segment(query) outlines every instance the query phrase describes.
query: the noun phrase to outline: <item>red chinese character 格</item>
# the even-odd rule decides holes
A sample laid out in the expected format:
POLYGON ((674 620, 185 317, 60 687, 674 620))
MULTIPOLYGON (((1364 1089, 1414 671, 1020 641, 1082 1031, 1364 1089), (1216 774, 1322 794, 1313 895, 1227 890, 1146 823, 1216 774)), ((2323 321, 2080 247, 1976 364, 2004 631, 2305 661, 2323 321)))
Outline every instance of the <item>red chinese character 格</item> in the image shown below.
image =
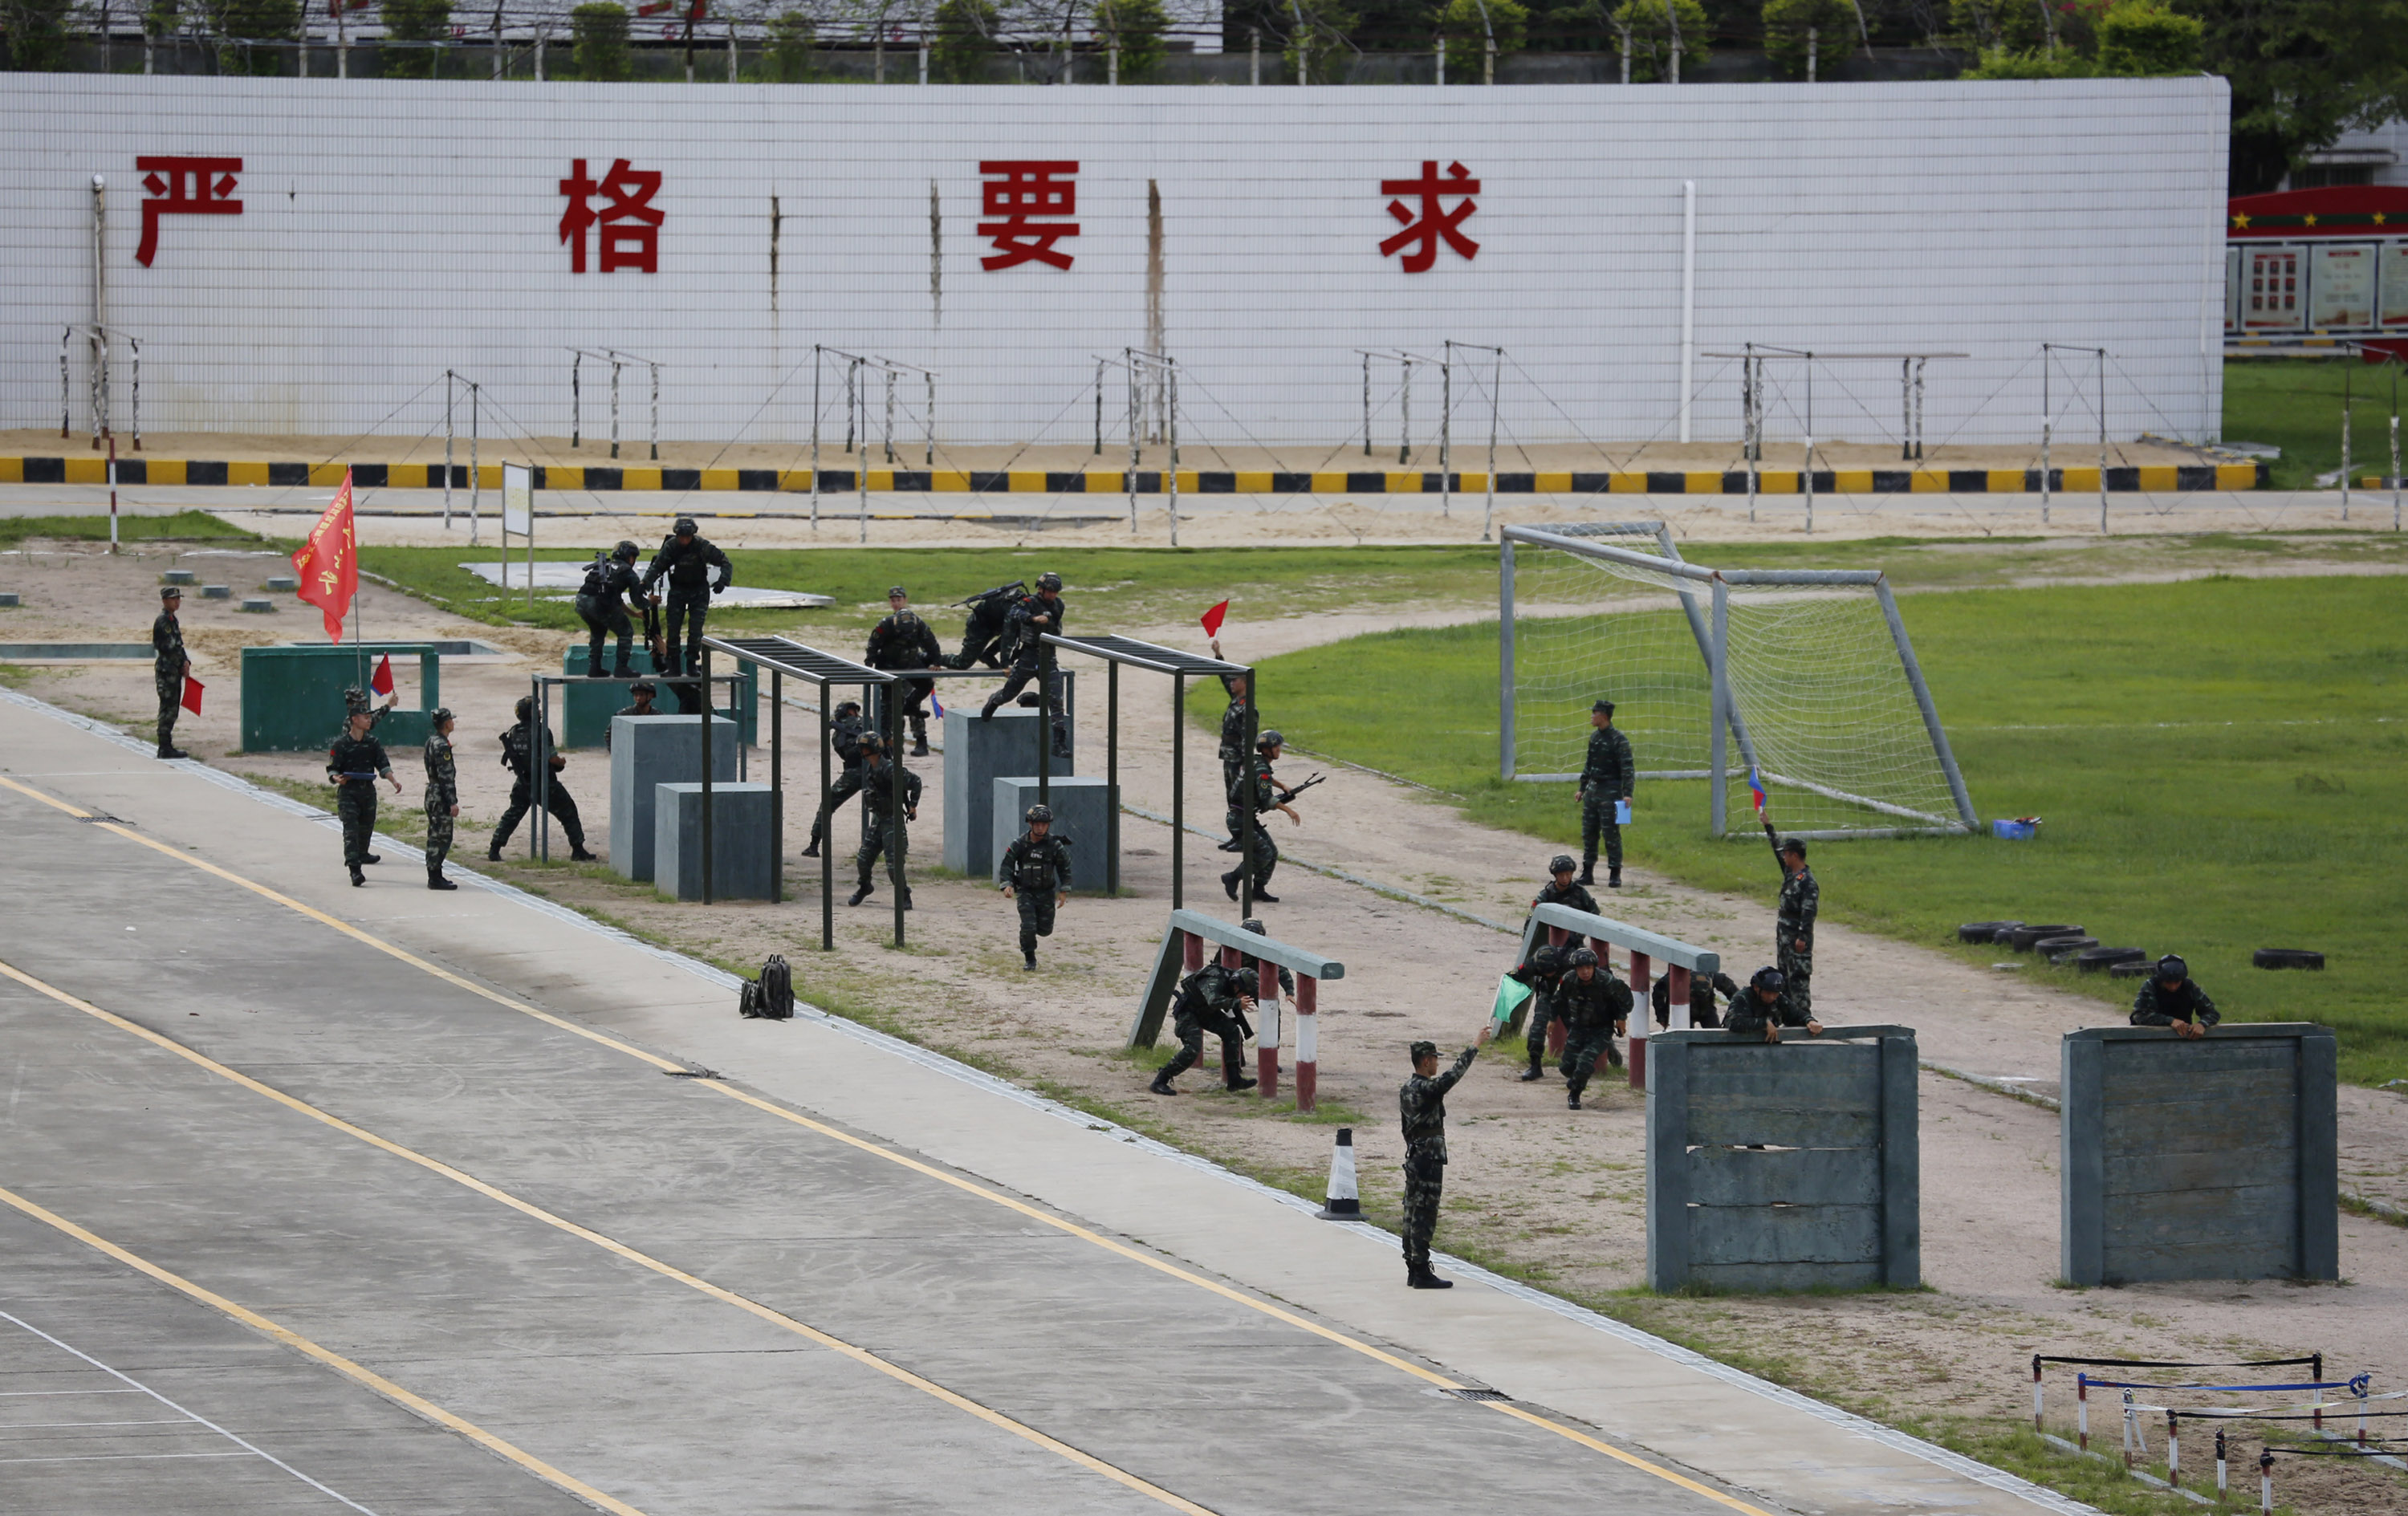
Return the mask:
POLYGON ((230 198, 243 167, 243 159, 229 157, 137 156, 135 167, 145 175, 141 182, 148 197, 142 202, 142 233, 136 259, 146 267, 151 265, 157 250, 160 218, 165 215, 240 215, 244 202, 230 198))
POLYGON ((986 216, 1002 219, 978 222, 976 235, 992 239, 997 252, 982 258, 982 267, 992 272, 1035 260, 1066 271, 1073 265, 1073 255, 1054 248, 1057 240, 1081 235, 1078 222, 1057 221, 1037 222, 1030 218, 1075 215, 1077 161, 982 161, 978 170, 989 179, 982 187, 982 210, 986 216))
POLYGON ((1380 182, 1383 194, 1417 196, 1420 202, 1419 218, 1400 200, 1391 200, 1386 209, 1405 228, 1379 244, 1383 258, 1417 242, 1400 260, 1403 272, 1423 273, 1433 266, 1440 238, 1467 262, 1475 258, 1480 245, 1458 231, 1462 222, 1479 207, 1469 196, 1481 192, 1481 181, 1472 178, 1459 162, 1450 164, 1447 175, 1440 177, 1436 161, 1423 161, 1418 179, 1389 179, 1380 182), (1462 197, 1452 211, 1441 208, 1441 198, 1448 196, 1462 197))
POLYGON ((598 183, 588 177, 587 160, 574 160, 571 177, 559 181, 559 192, 569 199, 559 223, 559 239, 570 247, 572 273, 587 272, 587 230, 595 227, 601 273, 628 269, 657 273, 657 232, 666 215, 649 205, 664 181, 661 171, 634 171, 626 159, 615 160, 607 175, 598 183), (596 211, 588 202, 598 193, 608 201, 596 211))

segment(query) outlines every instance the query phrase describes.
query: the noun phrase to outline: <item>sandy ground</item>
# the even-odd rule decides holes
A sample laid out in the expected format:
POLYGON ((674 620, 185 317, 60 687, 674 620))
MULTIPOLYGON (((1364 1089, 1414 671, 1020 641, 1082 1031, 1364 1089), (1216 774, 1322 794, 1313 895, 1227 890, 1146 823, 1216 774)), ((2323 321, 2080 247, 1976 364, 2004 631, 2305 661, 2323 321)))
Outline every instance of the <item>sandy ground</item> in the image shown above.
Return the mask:
MULTIPOLYGON (((2030 1352, 2213 1359, 2325 1351, 2340 1374, 2372 1371, 2379 1392, 2408 1378, 2408 1230, 2344 1214, 2341 1286, 2240 1282, 2058 1290, 2055 1114, 1933 1073, 1923 1080, 1924 1294, 1673 1299, 1611 1295, 1638 1281, 1643 1248, 1642 1097, 1601 1076, 1583 1111, 1566 1110, 1559 1080, 1520 1083, 1518 1045, 1484 1055, 1452 1103, 1455 1160, 1440 1242, 1890 1420, 1960 1416, 1997 1429, 2028 1413, 2030 1352)), ((1121 1049, 1138 985, 1158 940, 1168 891, 1168 831, 1133 817, 1125 822, 1128 897, 1073 899, 1034 977, 1019 969, 1012 908, 985 883, 930 875, 941 846, 942 763, 916 762, 928 785, 913 840, 919 883, 909 952, 891 948, 884 889, 858 911, 843 907, 851 860, 838 862, 838 954, 817 953, 817 861, 789 859, 790 904, 675 905, 595 867, 504 865, 513 879, 688 950, 739 966, 779 951, 795 960, 800 992, 1309 1194, 1318 1190, 1336 1123, 1355 1120, 1367 1207, 1394 1219, 1400 1145, 1390 1111, 1411 1038, 1468 1041, 1513 949, 1502 931, 1286 865, 1264 911, 1274 936, 1324 950, 1349 965, 1322 998, 1320 1119, 1186 1075, 1176 1100, 1142 1093, 1159 1051, 1133 1056, 1121 1049)), ((1817 1006, 1828 1023, 1909 1023, 1927 1060, 2047 1087, 2064 1030, 2106 1020, 2098 1005, 1841 927, 1820 934, 1817 1006)), ((1365 773, 1291 755, 1282 773, 1331 772, 1304 806, 1301 828, 1272 818, 1287 851, 1499 921, 1516 921, 1554 846, 1470 825, 1427 795, 1365 773)), ((373 586, 361 605, 374 636, 475 636, 532 661, 446 666, 445 699, 462 714, 463 855, 476 867, 508 788, 494 739, 532 663, 553 664, 560 636, 469 624, 373 586)), ((8 577, 28 604, 0 620, 5 639, 142 639, 163 556, 77 554, 25 558, 8 577)), ((321 775, 308 756, 233 754, 240 646, 317 635, 314 617, 242 617, 223 602, 192 601, 185 619, 211 704, 179 737, 207 760, 310 793, 321 775)), ((1773 866, 1759 896, 1723 896, 1630 870, 1609 912, 1716 949, 1743 970, 1769 956, 1773 866)), ((2344 1186, 2408 1201, 2408 1103, 2393 1093, 2342 1091, 2344 1186)), ((1130 805, 1168 809, 1169 692, 1139 675, 1124 681, 1122 775, 1130 805)), ((2286 1462, 2284 1495, 2306 1511, 2408 1509, 2408 1482, 2384 1469, 2319 1460, 2286 1462)), ((40 668, 23 687, 68 708, 135 724, 152 705, 147 664, 40 668)), ((1251 659, 1378 629, 1479 615, 1472 606, 1318 615, 1254 625, 1231 654, 1251 659)), ((575 753, 565 779, 584 807, 595 847, 607 846, 604 758, 575 753)), ((1212 880, 1227 858, 1188 838, 1187 903, 1232 913, 1212 880)), ((1209 741, 1189 741, 1188 794, 1211 795, 1219 777, 1209 741)), ((396 836, 416 835, 417 763, 399 754, 408 799, 386 813, 396 836)), ((1102 702, 1088 702, 1080 745, 1091 770, 1100 771, 1102 702)), ((273 556, 215 558, 239 586, 276 569, 273 556)), ((1828 850, 1817 867, 1828 893, 1846 890, 1844 850, 1828 850)), ((799 847, 810 812, 802 791, 789 801, 789 837, 799 847)), ((415 871, 385 865, 373 887, 418 888, 415 871)), ((1309 715, 1270 710, 1309 744, 1309 715)), ((1184 647, 1192 628, 1133 633, 1184 647)))

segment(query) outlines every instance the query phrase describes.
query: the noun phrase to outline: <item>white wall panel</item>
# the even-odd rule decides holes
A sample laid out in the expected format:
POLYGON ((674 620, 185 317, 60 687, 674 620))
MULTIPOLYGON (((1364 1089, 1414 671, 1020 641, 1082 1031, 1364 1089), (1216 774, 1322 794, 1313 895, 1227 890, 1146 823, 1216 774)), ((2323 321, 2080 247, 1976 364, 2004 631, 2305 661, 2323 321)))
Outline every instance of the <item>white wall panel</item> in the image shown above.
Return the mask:
MULTIPOLYGON (((1973 354, 1929 367, 1929 440, 2023 440, 2035 433, 2042 340, 2111 348, 2110 430, 2213 436, 2219 413, 2227 91, 2220 79, 1646 87, 1033 89, 512 84, 11 75, 1 98, 0 417, 22 427, 56 418, 60 325, 90 308, 89 177, 108 177, 110 322, 142 336, 145 429, 416 433, 439 422, 442 371, 473 374, 515 424, 546 435, 568 430, 567 346, 620 348, 664 360, 666 436, 797 441, 808 434, 812 343, 877 351, 941 371, 940 435, 962 443, 1084 436, 1095 354, 1144 344, 1147 181, 1163 196, 1166 344, 1182 364, 1190 439, 1336 444, 1359 423, 1358 346, 1429 348, 1448 337, 1508 348, 1505 430, 1525 441, 1670 437, 1678 404, 1681 182, 1698 182, 1697 342, 1703 350, 1758 341, 1830 351, 1913 349, 1973 354), (1074 267, 982 271, 981 158, 1076 158, 1081 164, 1074 267), (580 156, 597 179, 616 156, 664 173, 659 273, 571 274, 556 184, 580 156), (1424 158, 1463 162, 1482 181, 1470 263, 1442 249, 1432 271, 1409 276, 1376 248, 1393 229, 1378 180, 1414 175, 1424 158), (168 217, 153 267, 135 263, 143 195, 134 158, 161 152, 241 156, 240 217, 168 217), (941 303, 930 291, 930 182, 941 205, 941 303), (771 197, 783 215, 771 282, 771 197)), ((1816 433, 1874 441, 1898 428, 1895 365, 1818 381, 1816 433)), ((1737 436, 1737 365, 1698 362, 1698 436, 1737 436)))

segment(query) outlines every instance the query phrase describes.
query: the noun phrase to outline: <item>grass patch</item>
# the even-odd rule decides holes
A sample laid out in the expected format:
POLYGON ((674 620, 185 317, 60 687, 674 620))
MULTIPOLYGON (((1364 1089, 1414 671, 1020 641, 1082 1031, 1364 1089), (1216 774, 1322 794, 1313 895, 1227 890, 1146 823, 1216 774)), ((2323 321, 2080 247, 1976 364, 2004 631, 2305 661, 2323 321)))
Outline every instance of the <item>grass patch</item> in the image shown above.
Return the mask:
MULTIPOLYGON (((2229 1021, 2318 1021, 2340 1033, 2343 1078, 2370 1084, 2408 1074, 2408 1027, 2388 980, 2393 927, 2408 911, 2408 625, 2387 579, 2330 578, 1974 592, 1913 598, 1906 617, 1980 815, 2045 817, 2039 840, 1893 839, 1819 844, 1813 859, 1830 918, 1986 964, 1999 951, 1958 947, 1953 930, 1962 921, 2008 918, 2080 922, 2105 944, 2183 952, 2229 1021), (2249 965, 2254 948, 2317 948, 2329 955, 2323 974, 2264 972, 2249 965)), ((1541 837, 1532 860, 1578 837, 1570 786, 1501 783, 1496 776, 1497 648, 1493 623, 1361 637, 1269 661, 1266 687, 1311 693, 1277 713, 1298 745, 1398 774, 1447 793, 1471 820, 1541 837)), ((1770 908, 1778 876, 1761 842, 1718 841, 1706 835, 1703 782, 1645 783, 1626 843, 1632 860, 1694 884, 1756 896, 1770 908)), ((2023 975, 2095 996, 2111 1022, 2132 985, 2032 962, 2023 975)))
MULTIPOLYGON (((166 516, 127 515, 118 518, 120 543, 136 543, 194 540, 261 542, 267 540, 250 531, 235 527, 202 510, 189 509, 166 516)), ((0 548, 14 548, 30 539, 45 539, 108 542, 109 536, 109 519, 106 514, 88 515, 32 516, 0 519, 0 548)))
POLYGON ((2388 429, 2395 366, 2369 366, 2350 359, 2252 359, 2227 362, 2224 370, 2224 437, 2279 446, 2283 455, 2272 463, 2272 481, 2279 489, 2311 489, 2315 477, 2339 467, 2344 384, 2352 398, 2354 474, 2388 474, 2388 429))

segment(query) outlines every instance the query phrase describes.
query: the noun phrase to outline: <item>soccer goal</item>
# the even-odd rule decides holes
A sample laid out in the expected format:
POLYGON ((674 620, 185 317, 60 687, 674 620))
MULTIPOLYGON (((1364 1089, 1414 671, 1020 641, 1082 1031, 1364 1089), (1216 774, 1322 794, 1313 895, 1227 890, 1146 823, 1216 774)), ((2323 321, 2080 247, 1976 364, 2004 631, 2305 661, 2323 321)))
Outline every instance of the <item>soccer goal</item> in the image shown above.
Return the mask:
POLYGON ((1767 787, 1771 816, 1784 833, 1813 837, 1963 834, 1980 827, 1889 587, 1880 570, 1714 570, 1684 562, 1658 522, 1614 522, 1556 528, 1506 527, 1500 535, 1500 774, 1511 781, 1576 781, 1584 756, 1591 701, 1600 695, 1616 703, 1615 722, 1630 739, 1644 779, 1707 781, 1712 832, 1727 836, 1734 806, 1746 825, 1752 773, 1767 787))

